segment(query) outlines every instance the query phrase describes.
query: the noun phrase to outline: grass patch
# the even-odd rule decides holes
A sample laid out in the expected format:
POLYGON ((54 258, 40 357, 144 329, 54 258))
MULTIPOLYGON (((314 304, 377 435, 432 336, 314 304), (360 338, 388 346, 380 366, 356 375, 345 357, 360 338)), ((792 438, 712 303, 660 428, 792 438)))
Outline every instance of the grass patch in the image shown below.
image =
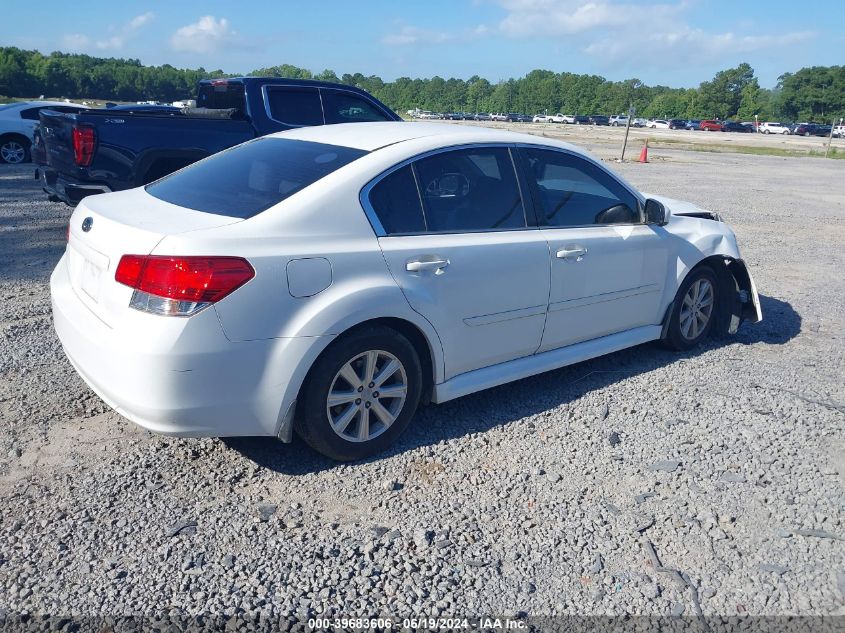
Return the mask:
MULTIPOLYGON (((700 144, 672 139, 658 139, 650 137, 648 141, 650 146, 673 145, 685 150, 692 151, 715 153, 735 153, 757 155, 764 155, 784 157, 825 157, 825 149, 795 149, 759 146, 700 144)), ((831 147, 828 158, 839 159, 845 159, 845 151, 839 148, 831 147)))

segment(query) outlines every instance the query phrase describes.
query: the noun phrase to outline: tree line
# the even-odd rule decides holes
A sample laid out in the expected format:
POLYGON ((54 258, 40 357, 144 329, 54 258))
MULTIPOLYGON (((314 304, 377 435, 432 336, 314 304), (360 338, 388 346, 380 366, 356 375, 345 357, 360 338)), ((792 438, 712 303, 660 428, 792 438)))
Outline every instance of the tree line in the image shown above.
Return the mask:
MULTIPOLYGON (((492 82, 476 75, 466 79, 434 77, 425 79, 401 77, 391 82, 359 73, 338 75, 330 69, 317 73, 287 64, 253 70, 249 75, 315 79, 353 85, 366 90, 400 113, 415 108, 437 111, 597 114, 625 113, 633 105, 638 117, 746 119, 827 121, 845 115, 845 66, 811 67, 780 76, 774 89, 761 88, 749 63, 721 71, 695 88, 674 88, 660 85, 650 86, 636 78, 612 82, 600 76, 536 69, 522 77, 492 82)), ((143 66, 138 59, 99 58, 86 55, 55 52, 48 55, 12 47, 0 47, 0 94, 31 97, 41 95, 79 99, 86 98, 127 101, 152 100, 170 101, 194 97, 198 79, 232 77, 221 70, 179 69, 167 64, 160 66, 143 66)))

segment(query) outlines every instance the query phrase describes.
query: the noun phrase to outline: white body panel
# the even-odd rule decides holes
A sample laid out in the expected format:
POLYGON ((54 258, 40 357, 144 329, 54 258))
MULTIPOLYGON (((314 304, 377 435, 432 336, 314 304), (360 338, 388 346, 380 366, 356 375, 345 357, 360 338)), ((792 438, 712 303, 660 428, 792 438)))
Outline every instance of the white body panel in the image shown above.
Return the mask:
POLYGON ((54 101, 32 101, 30 102, 22 102, 10 105, 0 110, 0 137, 7 134, 16 134, 27 137, 31 142, 33 139, 33 135, 36 128, 39 124, 38 118, 32 119, 23 119, 20 115, 22 110, 28 110, 32 108, 49 108, 50 106, 63 107, 63 108, 70 107, 82 109, 88 108, 82 105, 64 102, 54 101))
POLYGON ((657 227, 638 225, 634 226, 619 226, 548 229, 543 231, 548 240, 551 254, 551 288, 546 326, 540 351, 545 351, 642 326, 659 324, 663 316, 661 312, 668 250, 665 233, 657 227), (557 256, 579 249, 584 251, 583 255, 562 257, 557 256))
POLYGON ((529 144, 580 152, 564 142, 485 128, 419 123, 374 123, 295 129, 276 136, 360 148, 370 152, 263 212, 246 220, 186 209, 158 200, 142 189, 85 198, 72 215, 69 247, 50 278, 55 326, 69 359, 94 390, 121 414, 154 431, 179 435, 278 435, 312 364, 331 341, 355 325, 375 319, 398 319, 418 329, 430 353, 435 402, 444 400, 660 337, 661 319, 688 270, 710 255, 740 258, 733 233, 722 222, 680 215, 697 209, 674 200, 663 200, 673 213, 666 227, 642 225, 379 237, 358 198, 363 188, 393 166, 432 150, 475 143, 529 144), (122 254, 245 257, 255 270, 255 277, 224 299, 188 318, 157 316, 129 308, 132 289, 114 281, 115 268, 122 254), (557 259, 556 251, 573 244, 586 246, 587 254, 580 262, 557 259), (435 258, 449 262, 438 271, 408 271, 409 261, 435 258), (84 218, 94 220, 89 233, 80 230, 84 218))
POLYGON ((461 373, 535 353, 540 344, 549 292, 548 248, 540 230, 523 230, 488 233, 440 234, 380 238, 380 243, 390 270, 411 306, 428 320, 439 334, 444 349, 445 379, 461 373), (438 271, 411 272, 406 269, 407 263, 419 259, 436 259, 447 261, 448 265, 438 271))

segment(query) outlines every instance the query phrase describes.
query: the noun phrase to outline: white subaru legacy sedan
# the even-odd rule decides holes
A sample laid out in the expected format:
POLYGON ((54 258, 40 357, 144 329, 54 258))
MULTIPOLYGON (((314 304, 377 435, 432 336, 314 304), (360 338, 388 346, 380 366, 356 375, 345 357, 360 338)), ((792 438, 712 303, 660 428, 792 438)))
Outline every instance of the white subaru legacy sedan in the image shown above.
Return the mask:
POLYGON ((320 453, 341 460, 359 459, 385 449, 406 429, 420 403, 436 403, 649 341, 660 340, 677 349, 692 348, 713 332, 734 332, 742 320, 761 320, 758 296, 731 229, 715 214, 680 201, 649 197, 574 146, 544 138, 484 128, 421 123, 357 123, 292 130, 254 140, 215 155, 142 188, 85 198, 71 215, 68 246, 50 279, 55 326, 69 360, 94 391, 122 415, 154 432, 182 436, 276 436, 289 442, 294 431, 320 453))

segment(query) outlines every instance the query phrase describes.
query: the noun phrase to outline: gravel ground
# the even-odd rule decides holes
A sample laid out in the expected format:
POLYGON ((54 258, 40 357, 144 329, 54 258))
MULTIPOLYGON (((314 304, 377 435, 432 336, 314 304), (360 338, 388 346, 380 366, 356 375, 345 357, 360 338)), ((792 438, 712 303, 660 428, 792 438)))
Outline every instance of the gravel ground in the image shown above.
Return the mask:
MULTIPOLYGON (((299 440, 288 446, 270 439, 182 440, 152 436, 109 410, 78 378, 63 355, 51 325, 48 277, 64 247, 68 207, 47 202, 31 178, 31 167, 0 166, 0 604, 0 612, 73 615, 131 614, 372 615, 644 614, 649 615, 845 615, 845 526, 843 522, 845 438, 845 194, 840 161, 660 150, 651 154, 652 163, 619 165, 621 172, 643 190, 686 199, 721 212, 735 229, 759 288, 765 321, 743 326, 737 336, 682 355, 648 344, 424 410, 394 451, 365 463, 338 466, 309 451, 299 440)), ((602 143, 592 148, 607 158, 618 150, 602 143)))

